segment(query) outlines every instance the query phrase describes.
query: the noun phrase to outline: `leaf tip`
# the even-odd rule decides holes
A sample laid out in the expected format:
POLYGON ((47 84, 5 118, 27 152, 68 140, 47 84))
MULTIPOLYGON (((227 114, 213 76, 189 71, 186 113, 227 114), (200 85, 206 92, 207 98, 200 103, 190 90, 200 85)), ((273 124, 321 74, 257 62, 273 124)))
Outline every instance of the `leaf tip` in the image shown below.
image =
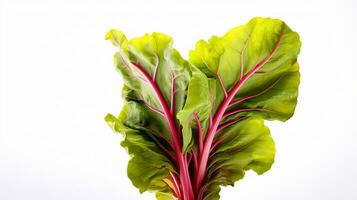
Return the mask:
POLYGON ((116 132, 117 130, 116 128, 118 119, 113 115, 109 113, 104 117, 104 119, 107 124, 112 130, 116 132))
POLYGON ((118 46, 119 47, 124 43, 128 40, 127 39, 124 33, 121 31, 114 29, 110 29, 112 30, 109 30, 105 36, 105 40, 107 40, 111 41, 111 42, 114 46, 118 46))

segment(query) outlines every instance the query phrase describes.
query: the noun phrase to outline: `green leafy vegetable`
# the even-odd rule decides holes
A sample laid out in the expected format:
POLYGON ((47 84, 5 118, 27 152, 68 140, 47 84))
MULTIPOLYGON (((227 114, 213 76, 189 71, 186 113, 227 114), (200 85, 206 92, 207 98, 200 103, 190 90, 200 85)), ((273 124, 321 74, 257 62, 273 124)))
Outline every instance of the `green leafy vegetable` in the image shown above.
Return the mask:
POLYGON ((254 18, 245 25, 234 28, 221 37, 213 36, 207 41, 198 41, 195 48, 190 52, 189 61, 184 60, 172 46, 172 40, 169 36, 159 33, 147 34, 141 37, 128 40, 122 32, 115 30, 108 31, 106 39, 111 41, 118 49, 114 56, 115 66, 124 78, 124 86, 122 92, 125 104, 118 118, 108 113, 105 119, 112 129, 125 137, 122 144, 131 156, 128 167, 128 176, 140 192, 151 191, 156 192, 157 199, 162 200, 176 199, 183 200, 214 200, 219 199, 220 186, 232 185, 244 176, 245 170, 252 170, 261 175, 269 169, 274 161, 275 149, 269 130, 264 124, 264 120, 275 120, 286 121, 293 115, 297 101, 299 81, 299 67, 297 59, 301 44, 297 33, 293 31, 283 22, 277 19, 265 18, 254 18))

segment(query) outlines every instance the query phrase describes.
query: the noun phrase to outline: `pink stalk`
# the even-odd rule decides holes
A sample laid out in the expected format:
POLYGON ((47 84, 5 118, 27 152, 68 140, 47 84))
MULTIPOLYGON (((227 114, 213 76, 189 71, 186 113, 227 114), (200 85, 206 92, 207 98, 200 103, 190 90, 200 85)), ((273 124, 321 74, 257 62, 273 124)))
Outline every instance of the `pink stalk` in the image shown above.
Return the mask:
POLYGON ((178 199, 183 198, 182 195, 182 188, 180 187, 180 183, 177 177, 174 173, 170 172, 169 171, 170 176, 169 179, 174 186, 175 190, 176 188, 177 194, 178 196, 176 197, 180 198, 178 199))
POLYGON ((189 165, 191 161, 193 156, 191 155, 193 154, 188 153, 186 157, 186 160, 188 161, 186 161, 188 165, 189 165))
POLYGON ((206 191, 207 187, 205 186, 203 187, 201 187, 198 192, 198 193, 197 197, 198 195, 197 199, 199 200, 202 200, 203 198, 204 192, 206 191))
POLYGON ((270 54, 268 55, 251 69, 248 73, 241 78, 232 89, 228 92, 228 96, 223 100, 218 109, 213 119, 212 124, 207 133, 205 139, 204 144, 204 148, 199 160, 200 160, 198 173, 197 178, 195 182, 195 188, 199 188, 203 181, 205 176, 206 170, 207 165, 210 152, 214 137, 216 135, 219 124, 222 119, 224 114, 229 106, 234 97, 247 80, 252 76, 266 64, 273 56, 276 52, 281 43, 284 33, 282 33, 270 54))
POLYGON ((198 156, 195 149, 194 150, 193 148, 192 153, 194 163, 194 167, 195 175, 198 169, 198 156))
POLYGON ((198 134, 199 154, 201 154, 203 149, 203 138, 202 127, 199 119, 197 114, 195 113, 193 113, 194 119, 197 125, 198 133, 196 134, 198 134))
POLYGON ((211 147, 210 152, 212 152, 218 145, 222 140, 222 138, 218 138, 218 139, 214 141, 211 147))

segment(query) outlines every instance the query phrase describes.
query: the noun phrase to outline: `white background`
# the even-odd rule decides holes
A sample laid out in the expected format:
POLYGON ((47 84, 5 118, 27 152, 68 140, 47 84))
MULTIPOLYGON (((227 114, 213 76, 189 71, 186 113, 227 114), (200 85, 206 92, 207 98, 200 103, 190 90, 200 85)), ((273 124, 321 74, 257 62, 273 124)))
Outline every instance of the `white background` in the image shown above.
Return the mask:
POLYGON ((287 123, 269 123, 277 148, 276 161, 271 170, 262 176, 250 173, 234 187, 223 188, 222 200, 242 199, 289 200, 357 200, 357 133, 356 129, 357 77, 356 63, 357 53, 356 36, 357 3, 351 1, 290 1, 280 0, 258 1, 252 0, 236 1, 134 1, 130 0, 96 1, 31 1, 10 0, 1 2, 0 57, 0 200, 123 200, 154 199, 152 194, 146 193, 142 195, 132 186, 126 175, 126 165, 129 157, 119 145, 121 138, 108 128, 103 119, 107 112, 118 113, 122 105, 120 94, 122 80, 113 68, 112 57, 115 49, 103 37, 110 28, 122 29, 129 37, 139 36, 147 32, 159 31, 173 36, 176 46, 185 58, 198 39, 206 39, 213 34, 223 35, 229 28, 246 23, 253 16, 267 16, 284 19, 289 26, 300 34, 303 43, 299 60, 302 74, 298 107, 293 118, 287 123))

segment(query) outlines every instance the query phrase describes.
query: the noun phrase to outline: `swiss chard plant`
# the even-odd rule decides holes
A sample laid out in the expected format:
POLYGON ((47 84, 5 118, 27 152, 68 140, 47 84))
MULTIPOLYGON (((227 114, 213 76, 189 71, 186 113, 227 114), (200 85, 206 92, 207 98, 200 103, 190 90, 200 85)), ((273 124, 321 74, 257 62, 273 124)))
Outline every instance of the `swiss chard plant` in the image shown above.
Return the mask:
POLYGON ((121 74, 124 80, 122 95, 125 102, 121 113, 117 116, 109 114, 104 118, 113 130, 123 135, 124 139, 121 144, 127 150, 131 157, 128 164, 127 173, 134 186, 141 192, 150 191, 155 192, 158 200, 216 200, 220 198, 219 194, 221 186, 232 185, 244 177, 245 171, 252 170, 261 175, 270 169, 274 161, 275 147, 268 127, 264 125, 264 120, 273 120, 286 121, 293 115, 297 101, 299 81, 299 67, 297 60, 301 44, 298 34, 292 30, 283 22, 277 19, 265 18, 254 18, 246 24, 232 29, 222 37, 214 36, 207 41, 200 40, 189 54, 189 61, 185 60, 172 45, 172 39, 165 34, 155 33, 128 40, 123 33, 117 30, 110 30, 105 37, 117 48, 114 58, 116 68, 121 74))

